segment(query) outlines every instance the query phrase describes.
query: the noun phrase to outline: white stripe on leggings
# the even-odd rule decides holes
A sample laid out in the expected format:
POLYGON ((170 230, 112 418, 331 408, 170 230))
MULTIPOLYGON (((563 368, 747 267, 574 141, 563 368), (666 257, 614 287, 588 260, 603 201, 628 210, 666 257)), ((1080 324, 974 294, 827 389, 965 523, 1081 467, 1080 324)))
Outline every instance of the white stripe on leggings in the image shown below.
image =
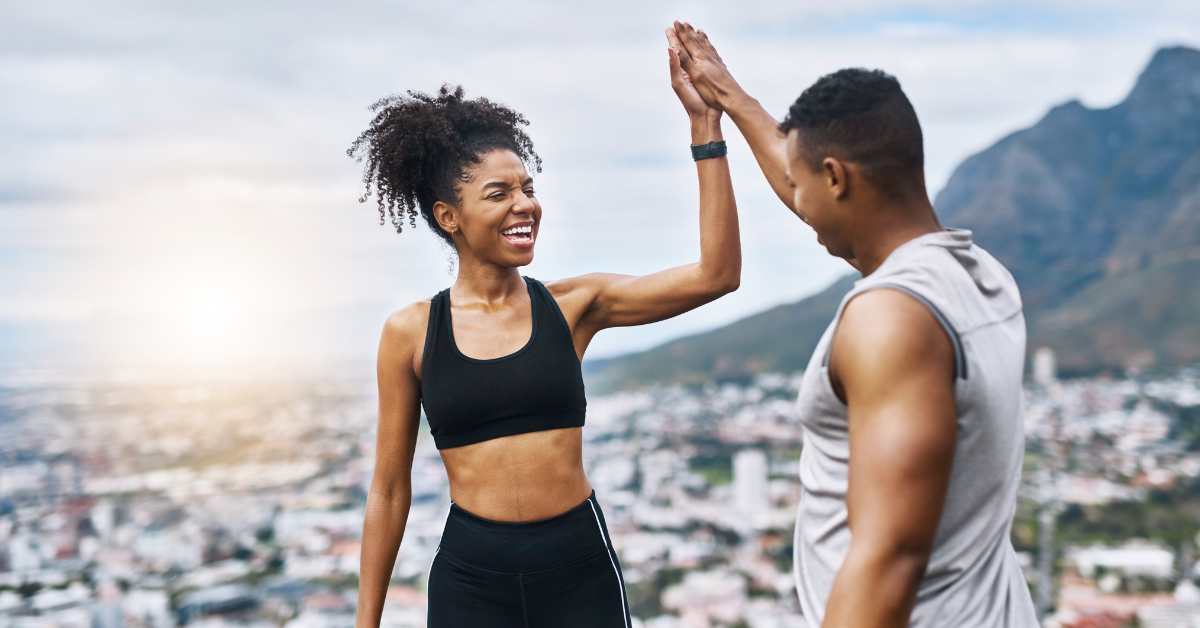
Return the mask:
POLYGON ((437 555, 440 551, 440 544, 439 547, 435 549, 435 552, 432 560, 431 561, 431 565, 427 574, 426 585, 426 589, 428 589, 428 584, 432 574, 433 564, 436 560, 437 555))
POLYGON ((592 500, 588 499, 588 503, 591 507, 593 511, 603 543, 608 554, 615 573, 617 575, 620 592, 620 599, 623 603, 622 614, 626 628, 629 628, 629 622, 627 614, 624 607, 627 603, 625 595, 625 589, 622 578, 613 558, 612 550, 609 547, 609 542, 607 537, 605 536, 604 529, 600 522, 596 508, 592 500))

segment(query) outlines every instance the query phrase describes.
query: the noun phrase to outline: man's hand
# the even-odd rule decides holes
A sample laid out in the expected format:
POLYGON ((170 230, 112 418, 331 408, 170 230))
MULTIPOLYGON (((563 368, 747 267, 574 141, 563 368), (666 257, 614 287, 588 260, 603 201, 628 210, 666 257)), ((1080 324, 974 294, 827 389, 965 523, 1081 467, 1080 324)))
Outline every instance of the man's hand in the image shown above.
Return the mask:
POLYGON ((744 93, 731 74, 707 36, 702 30, 698 31, 685 22, 676 21, 672 27, 666 29, 666 34, 671 48, 678 57, 678 61, 690 82, 703 100, 711 107, 724 111, 732 98, 744 93))

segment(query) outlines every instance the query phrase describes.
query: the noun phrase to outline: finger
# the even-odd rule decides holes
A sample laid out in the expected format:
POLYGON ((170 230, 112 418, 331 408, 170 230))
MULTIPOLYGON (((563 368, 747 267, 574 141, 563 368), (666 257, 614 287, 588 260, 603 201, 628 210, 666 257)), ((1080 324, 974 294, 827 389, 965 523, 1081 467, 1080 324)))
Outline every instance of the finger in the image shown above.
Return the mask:
POLYGON ((680 59, 676 51, 672 48, 668 48, 669 64, 671 84, 677 93, 682 83, 683 71, 680 63, 680 59))
POLYGON ((693 59, 682 46, 668 48, 675 54, 679 66, 685 71, 693 65, 693 59))
POLYGON ((686 39, 690 38, 694 45, 697 52, 704 54, 711 54, 715 57, 715 50, 704 31, 693 27, 692 25, 685 23, 688 33, 686 39))
POLYGON ((702 47, 701 42, 694 27, 687 22, 683 22, 682 38, 681 38, 689 50, 691 54, 701 51, 702 47))
POLYGON ((689 55, 693 55, 699 50, 699 42, 696 40, 694 30, 685 22, 675 21, 674 26, 682 45, 689 55))
POLYGON ((681 48, 675 51, 682 69, 686 71, 694 65, 693 63, 694 59, 687 51, 681 48))
POLYGON ((712 44, 704 30, 698 28, 697 32, 700 41, 704 48, 714 57, 721 62, 721 58, 714 45, 712 44))
POLYGON ((673 26, 665 29, 665 33, 670 47, 677 49, 682 46, 679 36, 675 28, 673 26))
POLYGON ((718 56, 707 41, 706 37, 702 36, 702 31, 699 31, 686 22, 684 22, 681 40, 687 47, 689 55, 693 58, 715 58, 719 60, 718 56))
POLYGON ((677 54, 684 49, 683 43, 679 43, 679 34, 677 34, 676 30, 668 28, 667 31, 667 46, 674 50, 677 54))
POLYGON ((677 52, 673 49, 669 49, 669 63, 671 78, 671 87, 681 101, 686 104, 691 89, 688 78, 680 63, 680 58, 677 52))
POLYGON ((688 55, 677 34, 673 28, 668 28, 666 31, 669 47, 674 50, 682 62, 684 57, 690 59, 690 55, 688 55))

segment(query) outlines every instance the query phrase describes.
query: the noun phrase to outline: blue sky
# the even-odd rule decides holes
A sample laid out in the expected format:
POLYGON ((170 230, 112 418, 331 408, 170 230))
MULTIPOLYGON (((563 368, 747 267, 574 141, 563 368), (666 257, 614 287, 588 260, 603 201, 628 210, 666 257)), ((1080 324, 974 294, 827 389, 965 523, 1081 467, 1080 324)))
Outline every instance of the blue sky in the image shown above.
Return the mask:
MULTIPOLYGON (((696 180, 687 151, 687 121, 668 86, 663 28, 674 18, 689 19, 708 31, 744 86, 777 116, 817 76, 847 66, 880 67, 898 76, 923 119, 931 194, 937 192, 960 160, 1038 119, 1049 107, 1075 97, 1096 108, 1119 102, 1157 46, 1200 43, 1200 3, 1170 0, 1139 2, 850 1, 834 5, 793 2, 695 3, 415 2, 48 2, 0 6, 0 289, 0 328, 66 333, 76 340, 45 351, 10 352, 11 359, 155 363, 194 360, 217 364, 371 357, 380 324, 389 311, 449 285, 447 254, 422 230, 397 236, 378 224, 373 207, 357 204, 359 169, 343 152, 370 117, 366 106, 383 95, 409 89, 429 91, 448 81, 524 111, 545 168, 537 183, 545 211, 537 259, 527 273, 543 280, 593 271, 643 273, 690 261, 698 254, 696 180)), ((817 246, 813 235, 774 199, 731 124, 726 124, 746 250, 742 290, 672 322, 600 334, 589 355, 598 357, 639 349, 811 294, 850 269, 817 246)))

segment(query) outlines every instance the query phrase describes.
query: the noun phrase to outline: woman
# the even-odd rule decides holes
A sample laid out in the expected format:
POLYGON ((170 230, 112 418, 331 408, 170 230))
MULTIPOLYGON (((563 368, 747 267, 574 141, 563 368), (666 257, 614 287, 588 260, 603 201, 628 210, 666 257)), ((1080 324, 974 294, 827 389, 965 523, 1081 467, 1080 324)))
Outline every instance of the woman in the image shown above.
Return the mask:
POLYGON ((618 562, 581 460, 585 403, 580 361, 592 337, 604 328, 652 323, 679 315, 737 289, 740 279, 740 246, 735 204, 728 167, 721 141, 720 113, 706 106, 682 73, 675 50, 669 53, 672 84, 689 115, 700 183, 700 261, 641 277, 597 273, 543 284, 520 275, 519 268, 531 263, 543 213, 525 165, 541 170, 520 114, 485 99, 465 100, 461 88, 384 99, 374 105, 377 116, 348 152, 366 159, 364 182, 379 195, 380 216, 390 215, 397 231, 420 216, 458 254, 458 276, 450 289, 393 313, 385 323, 378 358, 380 409, 376 465, 365 514, 357 628, 376 628, 410 506, 410 475, 422 403, 448 475, 453 504, 428 580, 429 628, 522 626, 628 628, 630 619, 618 562))

